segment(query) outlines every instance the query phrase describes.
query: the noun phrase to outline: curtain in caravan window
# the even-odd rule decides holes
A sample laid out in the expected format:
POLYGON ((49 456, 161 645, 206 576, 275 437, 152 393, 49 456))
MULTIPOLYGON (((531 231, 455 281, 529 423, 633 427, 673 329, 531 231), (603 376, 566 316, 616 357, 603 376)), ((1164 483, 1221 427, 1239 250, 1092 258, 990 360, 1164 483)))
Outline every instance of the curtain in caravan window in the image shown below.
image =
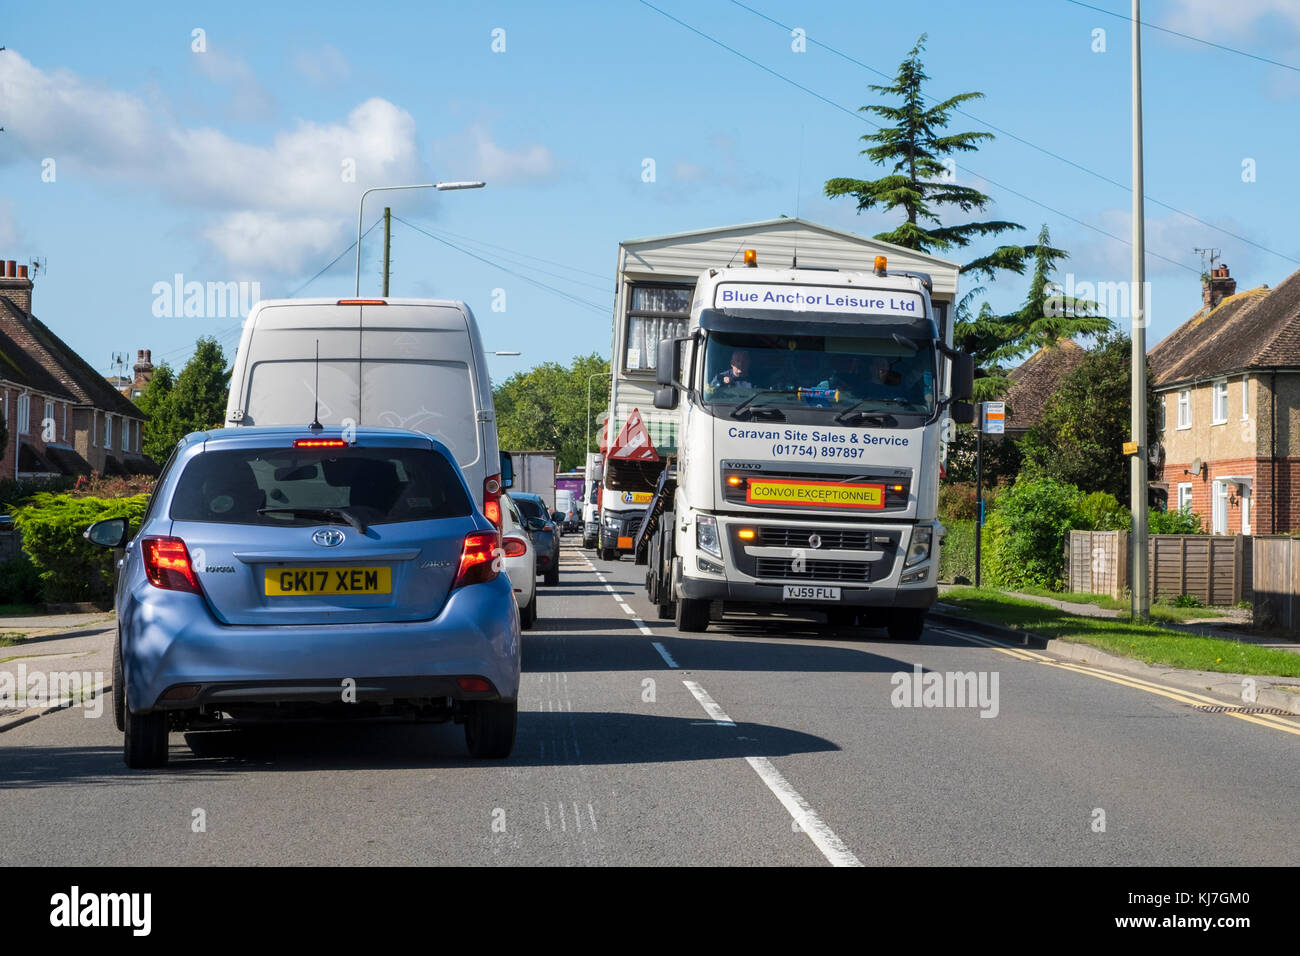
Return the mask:
POLYGON ((660 342, 683 335, 689 315, 693 288, 679 286, 640 285, 631 287, 631 299, 629 311, 628 336, 624 364, 628 370, 654 370, 657 366, 657 347, 660 342))

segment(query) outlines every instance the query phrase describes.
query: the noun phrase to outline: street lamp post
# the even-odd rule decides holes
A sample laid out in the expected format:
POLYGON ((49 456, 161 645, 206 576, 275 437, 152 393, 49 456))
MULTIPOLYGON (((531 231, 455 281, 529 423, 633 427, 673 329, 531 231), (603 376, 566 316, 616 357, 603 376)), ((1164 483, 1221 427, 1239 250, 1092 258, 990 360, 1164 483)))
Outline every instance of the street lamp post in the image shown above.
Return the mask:
POLYGON ((612 372, 599 372, 589 375, 587 390, 587 420, 586 443, 584 446, 584 456, 589 453, 590 445, 591 415, 591 385, 595 377, 605 375, 605 376, 612 375, 612 372))
POLYGON ((1131 614, 1134 619, 1147 620, 1150 613, 1148 578, 1147 443, 1145 362, 1146 358, 1145 332, 1150 305, 1144 294, 1145 276, 1143 142, 1140 0, 1132 0, 1132 263, 1131 413, 1132 444, 1136 446, 1130 460, 1130 491, 1132 516, 1131 555, 1131 614))
POLYGON ((487 185, 481 181, 459 181, 457 182, 446 182, 392 186, 370 187, 363 192, 359 202, 357 231, 356 276, 354 295, 359 296, 361 257, 362 219, 365 198, 370 192, 432 188, 441 191, 481 188, 487 185))

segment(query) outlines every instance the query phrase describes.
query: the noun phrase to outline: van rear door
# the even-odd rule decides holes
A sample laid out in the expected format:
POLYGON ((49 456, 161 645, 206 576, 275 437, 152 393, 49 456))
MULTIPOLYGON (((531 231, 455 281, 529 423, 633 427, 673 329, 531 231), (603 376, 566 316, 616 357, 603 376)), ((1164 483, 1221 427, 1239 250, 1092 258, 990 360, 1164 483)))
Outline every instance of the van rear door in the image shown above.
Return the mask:
POLYGON ((316 413, 324 426, 359 422, 361 307, 321 303, 317 304, 297 303, 261 307, 251 319, 256 327, 245 332, 245 340, 254 343, 246 359, 248 366, 231 384, 242 392, 237 397, 232 393, 231 409, 244 412, 240 425, 308 425, 316 413), (315 348, 318 342, 320 359, 317 364, 315 348))
POLYGON ((361 422, 376 426, 402 428, 425 432, 441 440, 454 455, 476 497, 481 494, 484 466, 478 418, 478 385, 475 359, 465 313, 449 303, 406 303, 390 301, 387 305, 361 306, 361 422))

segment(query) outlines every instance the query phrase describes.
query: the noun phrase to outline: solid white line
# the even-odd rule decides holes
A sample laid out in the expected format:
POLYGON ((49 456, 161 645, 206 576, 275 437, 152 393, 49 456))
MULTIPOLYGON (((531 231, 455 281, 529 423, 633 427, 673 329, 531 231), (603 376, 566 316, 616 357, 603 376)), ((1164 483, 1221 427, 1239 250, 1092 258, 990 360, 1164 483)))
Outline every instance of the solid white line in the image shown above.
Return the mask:
POLYGON ((735 726, 734 722, 698 683, 691 681, 683 681, 684 684, 714 721, 721 726, 735 726))
MULTIPOLYGON (((652 642, 652 645, 658 652, 668 666, 674 669, 678 669, 679 665, 675 661, 660 642, 652 642)), ((647 634, 651 633, 648 629, 644 629, 647 634)), ((688 682, 688 687, 691 686, 688 682)))
POLYGON ((653 636, 653 631, 646 625, 644 621, 638 618, 634 618, 633 622, 644 636, 653 636))
POLYGON ((863 866, 861 862, 824 822, 816 812, 776 769, 766 757, 745 757, 747 761, 830 863, 836 867, 863 866))

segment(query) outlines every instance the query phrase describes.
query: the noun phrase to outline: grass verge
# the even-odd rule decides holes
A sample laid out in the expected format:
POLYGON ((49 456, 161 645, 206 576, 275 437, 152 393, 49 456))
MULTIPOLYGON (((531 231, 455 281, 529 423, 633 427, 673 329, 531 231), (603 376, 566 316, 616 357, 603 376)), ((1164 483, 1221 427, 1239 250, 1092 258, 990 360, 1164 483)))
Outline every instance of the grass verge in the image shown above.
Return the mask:
POLYGON ((1241 642, 1199 636, 1167 629, 1156 624, 1143 624, 1124 619, 1092 618, 1074 615, 1030 600, 1015 598, 988 589, 960 588, 945 592, 939 600, 970 618, 1029 631, 1046 638, 1059 638, 1087 644, 1108 652, 1148 663, 1201 671, 1272 676, 1300 677, 1300 654, 1241 642))
POLYGON ((26 635, 20 632, 0 632, 0 647, 11 646, 16 645, 26 640, 26 635))
MULTIPOLYGON (((1166 602, 1161 598, 1151 604, 1151 615, 1153 619, 1182 622, 1192 620, 1221 618, 1227 616, 1227 609, 1216 607, 1178 607, 1166 602)), ((1127 598, 1115 599, 1108 595, 1087 593, 1056 592, 1034 588, 1019 589, 1023 593, 1036 595, 1070 603, 1091 604, 1108 610, 1128 611, 1131 605, 1127 598)))

